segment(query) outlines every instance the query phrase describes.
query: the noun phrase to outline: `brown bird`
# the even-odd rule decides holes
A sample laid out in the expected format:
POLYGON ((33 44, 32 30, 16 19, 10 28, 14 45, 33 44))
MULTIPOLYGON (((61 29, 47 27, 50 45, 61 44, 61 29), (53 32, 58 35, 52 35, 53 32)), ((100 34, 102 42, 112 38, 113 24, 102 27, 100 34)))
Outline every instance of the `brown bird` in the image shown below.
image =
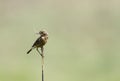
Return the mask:
POLYGON ((43 46, 47 43, 48 37, 48 33, 44 30, 43 30, 38 33, 36 34, 40 34, 40 38, 39 36, 38 38, 34 43, 31 48, 27 53, 28 55, 35 47, 36 49, 41 56, 43 57, 44 56, 43 53, 44 49, 43 46), (38 48, 41 48, 41 54, 38 49, 38 48))

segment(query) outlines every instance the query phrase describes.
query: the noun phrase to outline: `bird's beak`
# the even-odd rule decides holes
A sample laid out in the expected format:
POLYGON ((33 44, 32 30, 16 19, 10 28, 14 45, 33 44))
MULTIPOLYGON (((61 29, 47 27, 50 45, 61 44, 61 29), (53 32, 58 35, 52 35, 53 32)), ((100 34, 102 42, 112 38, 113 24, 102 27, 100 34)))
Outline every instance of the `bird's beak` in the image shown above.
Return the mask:
POLYGON ((38 35, 39 35, 39 33, 35 33, 38 35))

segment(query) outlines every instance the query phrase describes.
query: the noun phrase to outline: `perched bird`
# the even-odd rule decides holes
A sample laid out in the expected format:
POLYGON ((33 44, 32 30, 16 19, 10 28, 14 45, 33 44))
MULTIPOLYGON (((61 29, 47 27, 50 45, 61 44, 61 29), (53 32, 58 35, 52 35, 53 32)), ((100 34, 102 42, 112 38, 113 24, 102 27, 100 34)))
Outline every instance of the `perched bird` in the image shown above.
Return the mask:
POLYGON ((43 53, 44 49, 43 46, 47 43, 48 37, 48 33, 44 30, 43 30, 38 33, 36 34, 40 34, 40 38, 39 36, 38 38, 34 43, 31 48, 27 53, 28 55, 35 47, 36 49, 41 56, 43 57, 44 56, 43 53), (38 48, 41 48, 41 54, 38 49, 38 48))

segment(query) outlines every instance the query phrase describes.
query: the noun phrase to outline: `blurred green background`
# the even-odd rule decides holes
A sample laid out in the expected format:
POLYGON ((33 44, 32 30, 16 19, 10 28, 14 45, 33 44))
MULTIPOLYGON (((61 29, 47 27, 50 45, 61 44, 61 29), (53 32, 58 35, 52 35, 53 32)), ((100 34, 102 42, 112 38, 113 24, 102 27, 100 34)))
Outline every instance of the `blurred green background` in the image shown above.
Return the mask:
POLYGON ((34 34, 42 29, 46 29, 49 34, 49 38, 48 42, 45 47, 45 81, 120 81, 120 23, 120 0, 0 0, 0 81, 41 81, 41 58, 39 54, 34 49, 28 56, 26 53, 30 48, 38 36, 34 34))

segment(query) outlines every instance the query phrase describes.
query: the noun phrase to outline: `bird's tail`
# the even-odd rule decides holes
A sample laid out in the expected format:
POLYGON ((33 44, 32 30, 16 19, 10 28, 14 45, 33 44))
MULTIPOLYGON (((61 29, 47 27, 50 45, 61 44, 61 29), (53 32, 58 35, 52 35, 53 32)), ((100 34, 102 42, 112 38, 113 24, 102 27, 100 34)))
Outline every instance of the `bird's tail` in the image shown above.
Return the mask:
POLYGON ((28 54, 32 51, 32 47, 27 53, 28 54))

